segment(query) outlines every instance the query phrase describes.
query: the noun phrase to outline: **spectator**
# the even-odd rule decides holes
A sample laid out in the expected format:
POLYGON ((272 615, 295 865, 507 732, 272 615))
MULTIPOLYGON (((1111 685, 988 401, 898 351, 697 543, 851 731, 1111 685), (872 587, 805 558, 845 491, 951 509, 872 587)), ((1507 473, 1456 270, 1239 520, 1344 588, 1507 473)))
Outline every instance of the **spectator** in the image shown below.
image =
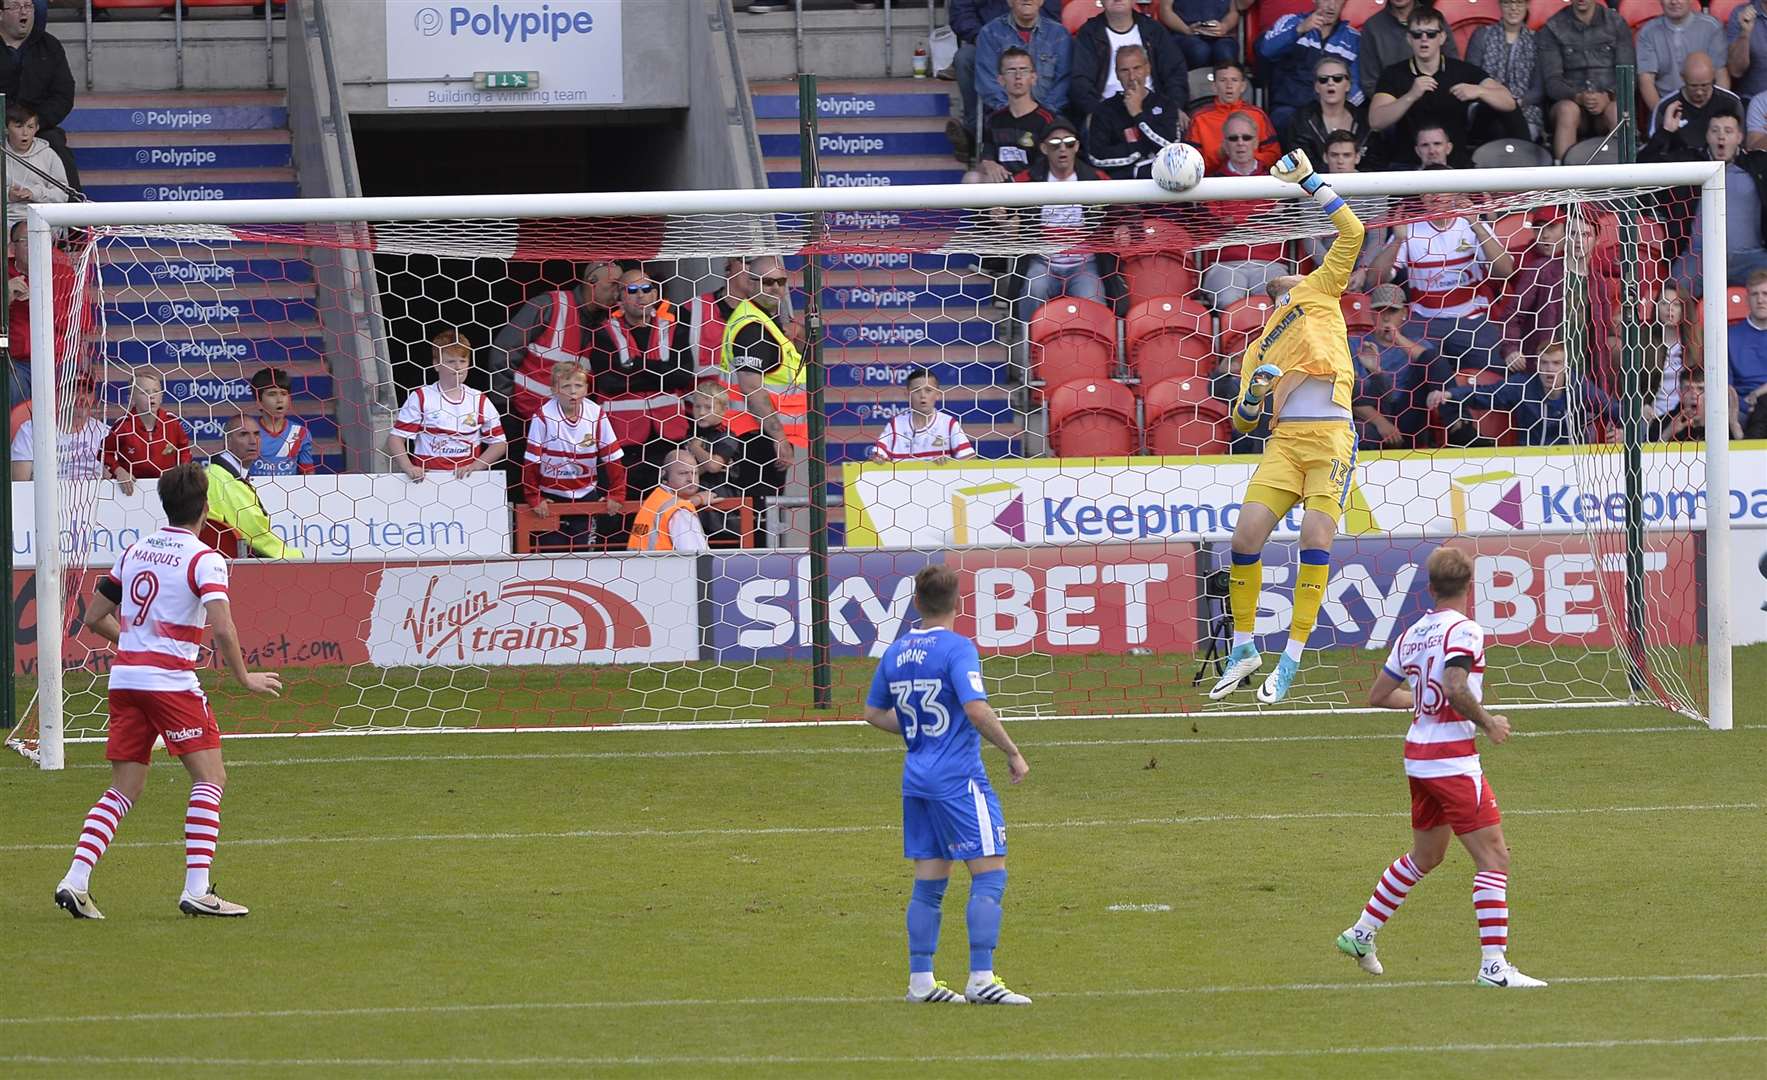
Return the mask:
POLYGON ((1057 18, 1051 18, 1041 12, 1042 0, 1008 0, 1007 12, 984 25, 977 35, 975 63, 975 88, 981 106, 990 113, 1007 104, 1006 93, 998 78, 1001 56, 1006 48, 1013 46, 1024 48, 1031 56, 1036 69, 1039 100, 1055 113, 1067 113, 1069 104, 1072 51, 1072 39, 1057 18))
MULTIPOLYGON (((33 348, 30 313, 30 283, 28 277, 28 237, 26 221, 16 221, 10 227, 7 266, 7 291, 10 310, 10 354, 13 360, 11 404, 28 401, 31 396, 30 360, 33 348)), ((89 296, 82 305, 80 319, 70 319, 67 313, 73 305, 77 277, 72 259, 59 245, 51 249, 51 274, 52 300, 57 328, 55 347, 63 368, 71 356, 76 367, 85 367, 85 351, 82 344, 96 321, 96 303, 89 296)))
MULTIPOLYGON (((972 159, 979 116, 975 67, 978 35, 986 24, 1008 14, 1008 0, 948 0, 948 23, 959 43, 952 69, 953 76, 959 87, 962 118, 954 118, 947 123, 946 131, 958 160, 968 164, 972 159)), ((1041 15, 1059 23, 1061 15, 1061 0, 1042 0, 1041 15)))
POLYGON ((1036 71, 1030 54, 1022 48, 1011 45, 1001 53, 999 77, 1007 96, 1007 104, 989 114, 984 124, 981 154, 976 166, 976 182, 1009 182, 1013 175, 1042 161, 1041 141, 1048 126, 1059 118, 1035 99, 1036 71))
MULTIPOLYGON (((1410 308, 1403 288, 1390 284, 1376 286, 1369 294, 1369 305, 1375 324, 1369 333, 1351 339, 1360 366, 1367 370, 1371 353, 1381 373, 1386 377, 1387 396, 1377 404, 1381 416, 1390 418, 1400 434, 1399 445, 1412 446, 1427 425, 1428 414, 1425 402, 1431 388, 1445 385, 1454 376, 1454 363, 1443 360, 1438 349, 1427 340, 1425 324, 1410 321, 1410 308)), ((1375 425, 1383 445, 1390 444, 1391 436, 1375 425)))
MULTIPOLYGON (((1290 272, 1292 267, 1259 249, 1271 248, 1280 256, 1280 245, 1262 245, 1255 247, 1233 245, 1210 252, 1199 283, 1199 293, 1211 307, 1221 310, 1256 292, 1262 292, 1270 282, 1290 272)), ((1222 133, 1227 156, 1208 171, 1211 176, 1251 176, 1265 174, 1270 170, 1257 154, 1258 123, 1251 115, 1241 112, 1228 117, 1222 133)), ((1271 204, 1265 202, 1238 200, 1212 204, 1210 214, 1224 222, 1242 222, 1271 204)))
POLYGON ((1124 47, 1138 45, 1145 51, 1145 62, 1151 67, 1145 84, 1182 108, 1189 102, 1188 67, 1171 34, 1154 19, 1135 10, 1135 0, 1102 0, 1102 13, 1086 22, 1074 36, 1072 51, 1072 77, 1068 113, 1078 120, 1090 117, 1104 101, 1123 90, 1116 68, 1116 53, 1124 47))
POLYGON ((1555 158, 1561 159, 1581 137, 1608 135, 1619 121, 1615 99, 1616 65, 1636 65, 1636 56, 1629 27, 1621 14, 1596 0, 1572 0, 1571 6, 1549 18, 1539 37, 1539 58, 1546 97, 1551 100, 1552 144, 1555 158))
POLYGON ((1353 132, 1338 130, 1330 133, 1326 138, 1322 148, 1323 171, 1329 174, 1338 173, 1353 173, 1359 171, 1363 153, 1362 145, 1353 132))
POLYGON ((1647 344, 1647 368, 1656 372, 1658 386, 1646 411, 1647 418, 1656 421, 1667 420, 1681 404, 1681 395, 1689 372, 1698 370, 1703 388, 1703 333, 1697 305, 1672 282, 1666 284, 1654 305, 1655 318, 1649 324, 1650 339, 1647 344))
POLYGON ((1758 405, 1767 392, 1767 269, 1755 269, 1747 278, 1748 313, 1745 319, 1729 325, 1727 338, 1730 388, 1736 396, 1737 416, 1749 438, 1767 438, 1767 409, 1758 405))
MULTIPOLYGON (((548 518, 555 512, 552 504, 577 504, 606 500, 609 514, 620 514, 627 496, 628 482, 620 441, 601 406, 587 399, 589 377, 579 365, 565 360, 554 365, 550 376, 551 398, 529 422, 521 473, 523 501, 537 517, 548 518)), ((569 514, 560 509, 559 530, 535 537, 535 546, 542 549, 587 550, 596 538, 595 519, 588 514, 569 514)))
POLYGON ((1427 195, 1420 197, 1421 219, 1393 226, 1393 241, 1375 258, 1371 279, 1383 283, 1394 268, 1405 270, 1413 317, 1424 322, 1428 339, 1439 342, 1443 357, 1470 367, 1498 367, 1499 330, 1486 319, 1490 306, 1487 282, 1506 279, 1515 271, 1514 260, 1486 220, 1461 215, 1458 197, 1450 195, 1427 195))
POLYGON ((1513 374, 1500 383, 1489 385, 1461 385, 1429 394, 1429 407, 1440 411, 1446 424, 1456 422, 1463 409, 1503 411, 1509 413, 1511 430, 1517 432, 1522 446, 1555 446, 1618 440, 1619 433, 1613 403, 1606 393, 1580 374, 1568 374, 1566 347, 1556 342, 1548 345, 1538 358, 1533 372, 1513 374), (1577 383, 1576 393, 1571 392, 1572 383, 1577 383))
MULTIPOLYGON (((1739 122, 1730 115, 1714 115, 1708 122, 1706 138, 1707 158, 1725 162, 1727 277, 1728 285, 1740 285, 1752 279, 1756 271, 1767 268, 1767 209, 1767 151, 1740 151, 1741 133, 1739 122)), ((1677 263, 1674 275, 1696 297, 1703 296, 1704 282, 1702 267, 1703 236, 1700 212, 1696 208, 1691 227, 1691 244, 1677 263)))
POLYGON ((1748 99, 1745 117, 1746 149, 1751 150, 1767 149, 1767 92, 1748 99))
MULTIPOLYGON (((688 425, 681 408, 681 396, 696 386, 692 338, 689 328, 677 320, 668 302, 661 300, 659 287, 644 269, 631 269, 622 274, 620 309, 606 322, 591 365, 595 397, 611 421, 617 439, 622 445, 644 447, 665 439, 672 443, 686 436, 688 425)), ((632 466, 639 474, 632 479, 637 487, 653 484, 659 463, 637 462, 632 466)))
MULTIPOLYGON (((1412 344, 1400 335, 1392 346, 1384 345, 1381 338, 1373 332, 1364 335, 1351 335, 1350 342, 1352 352, 1356 359, 1352 412, 1357 422, 1359 448, 1370 450, 1406 447, 1408 442, 1388 411, 1396 403, 1395 376, 1404 369, 1402 365, 1397 371, 1388 370, 1385 358, 1388 351, 1405 355, 1396 343, 1412 344)), ((1403 316, 1403 298, 1401 293, 1397 306, 1403 316)), ((1398 290, 1396 286, 1381 286, 1382 289, 1398 290)))
POLYGON ((1247 112, 1242 111, 1229 116, 1223 124, 1224 157, 1209 169, 1208 176, 1249 176, 1266 174, 1270 169, 1258 157, 1259 122, 1247 112))
MULTIPOLYGON (((1412 55, 1408 26, 1411 15, 1430 6, 1422 0, 1390 0, 1385 6, 1362 23, 1357 72, 1364 100, 1371 101, 1381 77, 1389 67, 1406 62, 1412 55)), ((1458 44, 1450 34, 1441 42, 1441 55, 1450 58, 1459 58, 1458 44)))
POLYGON ((60 158, 68 184, 76 190, 80 190, 79 172, 60 125, 73 108, 77 88, 61 42, 47 32, 31 0, 0 0, 0 79, 0 92, 8 103, 18 101, 29 105, 37 114, 41 130, 39 134, 60 158))
POLYGON ((471 343, 455 329, 443 328, 431 336, 435 381, 410 392, 398 413, 388 440, 388 450, 396 466, 413 482, 422 482, 428 473, 437 472, 460 476, 487 470, 507 455, 508 446, 500 418, 487 395, 466 385, 466 377, 472 366, 471 343))
POLYGON ((760 286, 755 295, 737 308, 728 321, 720 365, 723 384, 733 403, 741 403, 745 410, 728 418, 729 430, 740 435, 762 430, 773 441, 781 467, 790 468, 796 449, 808 447, 806 383, 801 352, 785 327, 790 327, 789 276, 779 259, 770 256, 754 259, 749 266, 760 286))
POLYGON ((1207 69, 1220 62, 1237 60, 1239 56, 1237 32, 1240 21, 1240 5, 1233 0, 1158 0, 1158 18, 1171 33, 1190 71, 1207 69))
MULTIPOLYGON (((1648 111, 1655 111, 1661 100, 1681 88, 1684 68, 1691 54, 1702 53, 1711 61, 1726 56, 1727 45, 1724 28, 1715 18, 1694 8, 1693 0, 1662 0, 1663 14, 1639 27, 1635 40, 1638 69, 1638 92, 1648 111)), ((1728 70, 1719 67, 1714 73, 1717 86, 1729 88, 1730 82, 1728 70)))
POLYGON ((259 450, 251 464, 251 476, 285 475, 312 475, 317 469, 311 434, 306 424, 289 416, 291 397, 291 381, 285 369, 266 367, 254 373, 250 381, 258 407, 259 450))
POLYGON ((709 549, 709 543, 698 516, 699 508, 710 502, 710 496, 701 491, 695 481, 695 463, 690 455, 678 450, 670 455, 663 469, 661 481, 640 505, 631 529, 627 548, 633 551, 666 551, 701 552, 709 549))
POLYGON ((248 414, 235 413, 224 424, 225 450, 209 459, 207 467, 208 483, 207 521, 199 532, 200 539, 229 559, 258 558, 289 560, 304 558, 302 551, 286 544, 272 528, 269 517, 249 476, 259 454, 260 431, 258 421, 248 414))
POLYGON ((961 459, 975 456, 976 450, 956 417, 940 409, 941 393, 937 377, 926 368, 916 367, 908 372, 909 410, 892 418, 868 452, 871 459, 879 462, 961 459))
MULTIPOLYGON (((682 447, 696 462, 699 483, 717 499, 748 499, 757 520, 764 512, 767 502, 784 491, 786 471, 778 462, 772 442, 758 432, 740 436, 731 433, 726 422, 726 398, 724 394, 704 389, 688 396, 688 405, 694 424, 693 433, 682 447)), ((715 510, 706 511, 713 521, 712 536, 731 538, 740 547, 744 538, 738 513, 715 510)), ((757 540, 765 540, 765 529, 756 533, 757 540)))
POLYGON ((1341 0, 1316 0, 1312 12, 1306 15, 1287 14, 1276 20, 1260 38, 1257 47, 1259 57, 1270 65, 1268 100, 1272 122, 1285 129, 1292 114, 1315 103, 1315 72, 1324 57, 1335 57, 1345 62, 1349 76, 1347 100, 1356 105, 1364 101, 1357 67, 1361 33, 1339 18, 1341 0))
MULTIPOLYGON (((1365 170, 1359 168, 1361 153, 1356 135, 1340 130, 1326 136, 1320 159, 1325 173, 1352 173, 1365 170)), ((1389 229, 1370 225, 1366 230, 1362 251, 1346 285, 1346 292, 1361 292, 1366 288, 1368 275, 1376 254, 1383 249, 1390 238, 1389 229)), ((1308 237, 1303 241, 1305 253, 1315 265, 1320 265, 1336 237, 1335 233, 1308 237)), ((1381 220, 1387 216, 1385 199, 1350 199, 1353 208, 1364 221, 1381 220)))
MULTIPOLYGON (((57 430, 57 451, 58 467, 52 479, 81 482, 101 479, 105 474, 102 452, 109 428, 96 414, 96 387, 93 379, 82 377, 75 382, 69 422, 57 430)), ((33 418, 26 417, 18 429, 11 443, 11 479, 15 481, 31 481, 34 475, 33 418)))
POLYGON ((1131 45, 1118 50, 1116 64, 1121 91, 1104 100, 1086 124, 1088 161, 1115 179, 1147 178, 1151 172, 1153 160, 1163 147, 1179 141, 1188 118, 1168 96, 1148 88, 1145 80, 1149 68, 1143 48, 1131 45))
POLYGON ((1468 43, 1466 59, 1502 84, 1516 101, 1528 129, 1528 138, 1539 140, 1545 129, 1543 109, 1545 99, 1544 86, 1538 59, 1538 35, 1528 24, 1529 0, 1499 0, 1499 22, 1481 26, 1474 31, 1468 43))
POLYGON ((173 466, 190 463, 192 457, 192 438, 183 422, 162 408, 163 382, 158 373, 142 367, 136 370, 132 381, 127 414, 113 425, 105 438, 101 453, 104 466, 126 495, 134 493, 134 478, 156 478, 173 466))
POLYGON ((1245 99, 1248 83, 1245 68, 1237 62, 1222 62, 1214 68, 1216 101, 1192 113, 1188 141, 1199 148, 1207 168, 1213 170, 1225 161, 1226 151, 1223 128, 1228 118, 1242 112, 1257 123, 1256 157, 1266 171, 1281 154, 1276 129, 1265 113, 1245 99))
POLYGON ((554 363, 569 360, 588 365, 594 336, 619 301, 621 266, 610 261, 593 261, 580 265, 574 288, 551 290, 531 296, 494 338, 485 365, 489 375, 492 398, 501 407, 524 422, 532 417, 549 397, 549 371, 554 363))
POLYGON ((1732 10, 1727 23, 1727 69, 1731 79, 1730 86, 1739 96, 1750 99, 1767 90, 1767 25, 1759 17, 1767 8, 1767 0, 1752 0, 1732 10))
POLYGON ((1745 111, 1741 99, 1725 87, 1716 85, 1714 69, 1710 57, 1700 51, 1687 56, 1681 85, 1661 99, 1651 117, 1649 130, 1650 140, 1640 153, 1640 159, 1646 161, 1677 160, 1697 160, 1706 148, 1708 122, 1716 115, 1732 116, 1742 123, 1745 111))
POLYGON ((1457 149, 1454 164, 1463 168, 1471 163, 1470 147, 1493 137, 1526 136, 1525 127, 1510 91, 1475 65, 1444 55, 1444 41, 1451 41, 1444 18, 1432 8, 1419 8, 1411 13, 1409 35, 1412 59, 1392 65, 1382 72, 1369 105, 1369 122, 1378 132, 1392 129, 1387 138, 1393 146, 1414 146, 1417 130, 1430 125, 1441 126, 1457 149))
MULTIPOLYGON (((1706 440, 1705 394, 1705 378, 1703 368, 1685 368, 1678 374, 1678 406, 1659 426, 1653 441, 1663 442, 1702 441, 1706 440)), ((1729 438, 1733 441, 1746 437, 1737 417, 1736 396, 1732 392, 1732 404, 1728 417, 1729 438)))
POLYGON ((1530 212, 1529 219, 1535 230, 1532 244, 1523 252, 1518 270, 1505 282, 1503 294, 1492 307, 1491 319, 1502 327, 1500 350, 1511 372, 1523 368, 1526 356, 1536 355, 1555 339, 1570 346, 1575 367, 1611 378, 1621 311, 1616 268, 1597 273, 1591 262, 1596 250, 1596 229, 1587 212, 1568 217, 1561 207, 1542 207, 1530 212))
POLYGON ((1413 151, 1420 164, 1419 168, 1450 168, 1456 149, 1445 130, 1437 124, 1419 127, 1416 132, 1413 147, 1413 151))
POLYGON ((1314 161, 1323 161, 1326 141, 1335 132, 1348 132, 1354 137, 1359 162, 1365 155, 1372 133, 1364 106, 1349 99, 1353 91, 1359 93, 1351 64, 1338 55, 1328 55, 1318 58, 1312 73, 1314 99, 1292 113, 1283 130, 1280 147, 1286 152, 1302 150, 1314 161))
MULTIPOLYGON (((1106 302, 1106 296, 1095 255, 1065 251, 1083 238, 1088 222, 1082 206, 1071 204, 1043 205, 1037 213, 1042 227, 1039 241, 1032 245, 1036 252, 1025 259, 1026 290, 1018 306, 1017 315, 1020 325, 1028 328, 1032 314, 1045 302, 1056 296, 1068 296, 1106 302)), ((1079 138, 1075 127, 1063 120, 1048 127, 1042 147, 1046 158, 1042 166, 1024 170, 1015 177, 1016 182, 1046 182, 1063 183, 1110 179, 1096 168, 1078 166, 1079 138)))
POLYGON ((749 269, 746 257, 732 256, 724 260, 723 269, 724 284, 721 288, 698 295, 688 302, 685 321, 688 326, 690 339, 695 345, 695 368, 698 379, 716 379, 725 323, 738 304, 754 295, 756 279, 749 269))
POLYGON ((6 148, 9 163, 9 214, 14 222, 23 221, 24 203, 64 203, 69 198, 66 173, 59 157, 47 141, 38 137, 39 122, 35 109, 21 101, 9 101, 5 106, 6 148))

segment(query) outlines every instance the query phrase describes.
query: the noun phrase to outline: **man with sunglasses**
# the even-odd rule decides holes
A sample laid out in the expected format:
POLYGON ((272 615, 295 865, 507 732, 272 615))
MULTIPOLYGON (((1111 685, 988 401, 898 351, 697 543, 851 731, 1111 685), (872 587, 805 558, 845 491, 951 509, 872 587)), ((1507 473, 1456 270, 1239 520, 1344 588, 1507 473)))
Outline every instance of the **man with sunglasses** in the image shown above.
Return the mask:
POLYGON ((1627 19, 1597 0, 1573 0, 1570 7, 1549 18, 1539 38, 1539 60, 1547 98, 1553 102, 1550 112, 1555 157, 1561 159, 1581 137, 1607 135, 1618 123, 1616 95, 1618 65, 1636 65, 1636 53, 1627 19))
MULTIPOLYGON (((1470 148, 1492 137, 1527 137, 1526 125, 1509 90, 1478 67, 1445 54, 1446 45, 1453 42, 1443 15, 1431 8, 1420 8, 1411 13, 1407 32, 1412 56, 1408 61, 1393 64, 1381 73, 1369 106, 1369 124, 1384 133, 1393 147, 1413 147, 1419 129, 1440 125, 1456 148, 1452 162, 1457 168, 1471 165, 1470 148), (1475 126, 1484 130, 1484 137, 1474 134, 1475 126)), ((1396 150, 1394 166, 1402 167, 1403 157, 1396 150)), ((1410 164, 1420 163, 1412 154, 1410 164)))
POLYGON ((808 448, 806 388, 802 353, 787 330, 790 277, 779 259, 769 256, 751 260, 750 269, 760 285, 754 296, 738 305, 727 322, 721 360, 722 381, 733 405, 743 407, 729 415, 728 429, 738 437, 761 431, 773 440, 780 466, 790 468, 797 448, 808 448))
POLYGON ((1115 179, 1145 178, 1151 174, 1152 162, 1163 147, 1179 141, 1188 118, 1175 102, 1148 85, 1149 65, 1144 48, 1130 44, 1117 51, 1117 74, 1122 90, 1103 101, 1087 123, 1087 160, 1115 179))
POLYGON ((637 459, 630 472, 633 489, 644 490, 656 484, 664 443, 678 442, 687 436, 690 424, 682 409, 682 396, 695 387, 694 342, 689 327, 678 319, 671 305, 661 298, 659 287, 646 271, 637 267, 622 274, 620 307, 605 324, 593 354, 591 369, 594 396, 604 411, 620 443, 633 448, 637 459))
MULTIPOLYGON (((1053 195, 1049 203, 1031 212, 1041 229, 1028 247, 1038 252, 1025 259, 1026 292, 1019 302, 1016 314, 1021 326, 1028 327, 1035 311, 1045 302, 1059 295, 1106 302, 1106 296, 1096 255, 1062 250, 1085 243, 1098 225, 1094 212, 1073 204, 1057 204, 1053 195)), ((1042 145, 1045 161, 1015 175, 1014 181, 1060 184, 1110 179, 1104 172, 1080 162, 1078 127, 1064 120, 1048 127, 1042 145)))
MULTIPOLYGON (((1372 98, 1380 78, 1388 67, 1403 62, 1411 56, 1408 22, 1414 12, 1430 6, 1427 0, 1390 0, 1378 12, 1364 21, 1360 29, 1358 78, 1365 101, 1372 98)), ((1461 57, 1456 42, 1450 34, 1442 42, 1442 54, 1451 58, 1461 57)))
POLYGON ((1349 67, 1350 103, 1359 104, 1364 100, 1357 72, 1361 33, 1339 18, 1341 0, 1318 0, 1308 15, 1290 14, 1281 17, 1260 37, 1257 47, 1259 57, 1270 64, 1269 102, 1272 120, 1279 127, 1285 126, 1294 113, 1312 104, 1315 99, 1314 72, 1323 57, 1335 57, 1344 61, 1349 67))
POLYGON ((593 261, 580 265, 575 287, 545 291, 529 299, 494 339, 484 358, 494 402, 522 421, 513 429, 525 431, 527 423, 551 397, 551 369, 556 363, 570 361, 589 366, 595 336, 621 298, 620 277, 624 269, 612 261, 593 261))
POLYGON ((1313 70, 1314 100, 1292 113, 1283 132, 1281 144, 1284 151, 1304 150, 1312 160, 1326 163, 1326 141, 1338 132, 1348 132, 1356 139, 1359 161, 1366 157, 1372 133, 1368 120, 1366 107, 1349 99, 1356 86, 1353 66, 1338 55, 1327 55, 1319 58, 1313 70))

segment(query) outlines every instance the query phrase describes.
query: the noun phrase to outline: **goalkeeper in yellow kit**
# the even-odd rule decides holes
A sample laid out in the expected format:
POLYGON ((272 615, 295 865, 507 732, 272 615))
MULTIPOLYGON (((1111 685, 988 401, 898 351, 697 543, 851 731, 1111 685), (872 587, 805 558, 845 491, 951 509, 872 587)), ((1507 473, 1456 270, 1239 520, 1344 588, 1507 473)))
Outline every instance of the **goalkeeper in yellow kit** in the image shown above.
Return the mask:
POLYGON ((1237 431, 1251 431, 1268 413, 1272 429, 1259 466, 1247 488, 1233 538, 1229 596, 1234 626, 1233 645, 1224 674, 1209 697, 1225 698, 1258 671, 1262 663, 1254 635, 1262 578, 1261 552, 1275 525, 1299 502, 1304 505, 1290 639, 1278 665, 1257 691, 1258 700, 1270 705, 1283 700, 1295 678, 1304 646, 1317 620, 1328 575, 1330 548, 1347 498, 1355 461, 1356 434, 1351 412, 1355 375, 1340 300, 1361 250, 1366 230, 1353 211, 1314 171, 1305 153, 1296 150, 1277 161, 1271 175, 1300 185, 1328 214, 1339 234, 1319 268, 1307 276, 1289 275, 1271 281, 1266 290, 1275 304, 1264 330, 1243 355, 1239 394, 1231 417, 1237 431))

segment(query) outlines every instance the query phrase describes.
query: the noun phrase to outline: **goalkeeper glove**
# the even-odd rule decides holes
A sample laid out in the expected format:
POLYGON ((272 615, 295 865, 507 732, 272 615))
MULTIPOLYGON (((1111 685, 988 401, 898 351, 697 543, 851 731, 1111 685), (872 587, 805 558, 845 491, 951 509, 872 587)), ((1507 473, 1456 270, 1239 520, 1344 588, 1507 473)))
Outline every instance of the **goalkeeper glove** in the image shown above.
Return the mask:
POLYGON ((1280 369, 1273 364, 1264 364, 1254 369, 1244 387, 1242 401, 1239 408, 1241 416, 1248 420, 1255 420, 1260 411, 1263 399, 1271 387, 1281 374, 1280 369))
POLYGON ((1272 175, 1281 180, 1297 184, 1308 194, 1313 194, 1322 186, 1323 180, 1316 174, 1312 165, 1304 151, 1296 149, 1280 158, 1272 168, 1272 175))

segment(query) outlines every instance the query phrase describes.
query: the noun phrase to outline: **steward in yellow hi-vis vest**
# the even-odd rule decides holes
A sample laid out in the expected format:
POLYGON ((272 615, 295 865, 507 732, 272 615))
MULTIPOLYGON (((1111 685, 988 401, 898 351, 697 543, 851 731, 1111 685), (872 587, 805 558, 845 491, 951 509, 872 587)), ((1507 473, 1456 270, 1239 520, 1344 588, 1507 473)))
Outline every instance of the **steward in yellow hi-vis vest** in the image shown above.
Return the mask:
POLYGON ((762 286, 754 298, 740 302, 727 319, 720 357, 722 381, 730 396, 731 408, 728 423, 732 435, 742 436, 761 429, 780 441, 780 458, 789 464, 792 446, 803 449, 808 447, 807 406, 803 358, 776 319, 783 306, 789 279, 782 265, 770 259, 754 270, 762 286), (764 390, 773 412, 757 412, 750 396, 758 389, 764 390), (768 430, 774 417, 780 426, 777 431, 768 430))
POLYGON ((1266 288, 1274 304, 1267 325, 1242 356, 1240 385, 1231 420, 1238 431, 1250 432, 1268 416, 1272 425, 1260 463, 1245 492, 1232 543, 1229 598, 1234 620, 1233 648, 1210 698, 1223 698, 1249 683, 1262 664, 1254 634, 1262 580, 1261 551, 1274 527, 1299 504, 1304 508, 1289 641, 1276 668, 1257 688, 1258 700, 1269 705, 1284 700, 1298 673, 1304 647, 1316 622, 1329 572, 1330 549, 1352 485, 1356 440, 1352 410, 1355 370, 1340 302, 1362 247, 1366 229, 1353 211, 1314 171, 1304 152, 1294 151, 1278 161, 1271 175, 1302 187, 1326 212, 1339 234, 1320 266, 1308 276, 1289 275, 1273 280, 1266 288))

